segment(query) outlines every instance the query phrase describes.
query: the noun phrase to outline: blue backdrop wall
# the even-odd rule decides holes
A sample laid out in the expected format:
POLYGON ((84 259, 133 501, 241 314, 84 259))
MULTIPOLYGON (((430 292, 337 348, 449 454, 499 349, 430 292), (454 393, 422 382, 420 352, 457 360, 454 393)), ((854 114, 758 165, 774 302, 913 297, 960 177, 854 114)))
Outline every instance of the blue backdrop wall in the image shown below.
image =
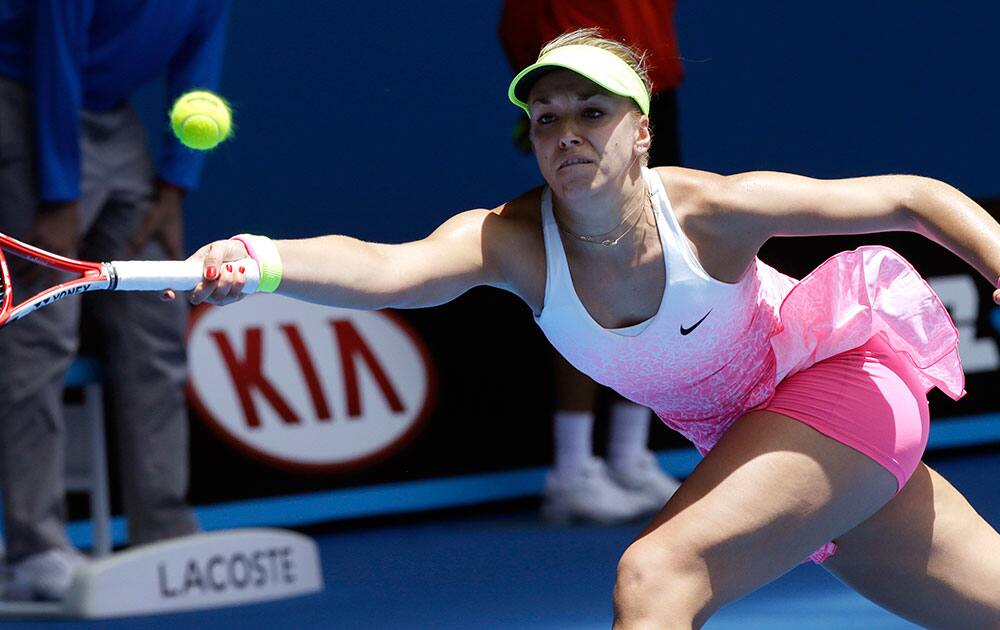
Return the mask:
MULTIPOLYGON (((532 159, 518 154, 509 139, 517 113, 504 96, 511 73, 496 38, 500 0, 358 3, 257 0, 233 4, 222 90, 236 108, 237 137, 209 156, 202 189, 189 200, 187 243, 191 249, 207 240, 249 230, 287 237, 329 232, 349 233, 368 239, 398 241, 421 237, 457 210, 496 205, 539 182, 532 159)), ((980 198, 1000 196, 996 147, 1000 138, 1000 84, 997 80, 996 24, 1000 24, 1000 3, 985 0, 946 4, 930 0, 748 3, 736 0, 680 1, 678 27, 688 77, 681 94, 683 148, 687 165, 722 172, 767 168, 830 177, 907 171, 941 178, 980 198)), ((156 87, 141 95, 141 110, 154 126, 165 126, 156 87)))
MULTIPOLYGON (((284 238, 336 232, 392 243, 422 237, 453 213, 472 207, 492 207, 541 182, 532 158, 519 154, 510 141, 518 111, 505 100, 511 73, 496 37, 501 0, 349 3, 233 0, 222 92, 234 104, 237 135, 208 156, 202 188, 188 202, 187 248, 246 230, 284 238)), ((1000 134, 1000 87, 996 80, 995 24, 1000 24, 1000 4, 994 0, 945 5, 927 0, 843 1, 836 4, 681 0, 677 19, 687 78, 680 92, 682 147, 687 166, 728 173, 754 169, 786 170, 825 178, 906 171, 947 180, 979 199, 1000 199, 996 149, 1000 134)), ((357 515, 361 503, 370 514, 434 505, 445 495, 464 501, 515 497, 541 491, 542 466, 550 463, 551 356, 527 309, 512 296, 481 288, 446 306, 400 313, 428 345, 438 376, 437 402, 423 432, 390 459, 345 474, 311 475, 275 469, 224 446, 201 422, 192 422, 192 501, 201 505, 319 491, 321 511, 295 513, 296 523, 357 515), (468 489, 415 493, 410 482, 468 475, 485 471, 501 475, 471 481, 487 495, 468 489), (375 505, 358 498, 370 485, 399 491, 375 505), (517 397, 484 376, 506 374, 517 397), (478 324, 503 321, 484 336, 478 324)), ((970 370, 969 396, 955 404, 940 395, 934 404, 935 434, 948 447, 997 441, 995 387, 997 370, 1000 314, 988 299, 992 289, 982 279, 965 294, 945 296, 968 340, 987 358, 970 370), (990 425, 988 438, 965 439, 971 425, 990 425)), ((792 275, 804 274, 831 253, 859 245, 855 239, 774 239, 761 255, 792 275)), ((878 240, 901 251, 926 275, 973 284, 971 268, 914 235, 878 235, 878 240)), ((139 98, 142 114, 157 131, 166 127, 161 86, 151 86, 139 98)), ((686 457, 682 440, 670 431, 654 430, 650 445, 686 457)), ((265 518, 255 504, 245 523, 289 524, 265 518)))

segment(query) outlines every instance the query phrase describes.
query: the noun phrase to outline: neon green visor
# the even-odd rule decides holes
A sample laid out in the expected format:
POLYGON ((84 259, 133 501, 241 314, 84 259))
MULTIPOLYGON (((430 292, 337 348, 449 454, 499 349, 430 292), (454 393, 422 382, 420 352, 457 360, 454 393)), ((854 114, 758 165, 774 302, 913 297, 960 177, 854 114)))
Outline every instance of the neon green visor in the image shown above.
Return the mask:
POLYGON ((518 73, 509 86, 508 95, 510 100, 530 115, 527 99, 533 84, 545 74, 557 68, 564 68, 579 74, 612 93, 633 99, 643 113, 649 115, 650 97, 643 81, 635 71, 623 60, 613 53, 598 47, 586 45, 567 45, 555 49, 542 56, 533 64, 518 73))

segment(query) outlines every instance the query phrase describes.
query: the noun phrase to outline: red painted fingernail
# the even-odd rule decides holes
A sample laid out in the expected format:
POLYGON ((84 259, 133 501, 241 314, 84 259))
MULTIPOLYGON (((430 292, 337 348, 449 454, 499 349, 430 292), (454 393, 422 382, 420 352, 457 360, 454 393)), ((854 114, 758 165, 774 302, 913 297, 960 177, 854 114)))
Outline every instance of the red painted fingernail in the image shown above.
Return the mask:
POLYGON ((208 280, 215 280, 218 275, 218 269, 214 267, 210 267, 205 270, 205 275, 208 280))
POLYGON ((226 267, 227 271, 231 272, 233 271, 233 267, 231 264, 227 264, 226 267))
POLYGON ((245 273, 245 268, 244 266, 240 266, 238 270, 239 270, 240 273, 245 273))

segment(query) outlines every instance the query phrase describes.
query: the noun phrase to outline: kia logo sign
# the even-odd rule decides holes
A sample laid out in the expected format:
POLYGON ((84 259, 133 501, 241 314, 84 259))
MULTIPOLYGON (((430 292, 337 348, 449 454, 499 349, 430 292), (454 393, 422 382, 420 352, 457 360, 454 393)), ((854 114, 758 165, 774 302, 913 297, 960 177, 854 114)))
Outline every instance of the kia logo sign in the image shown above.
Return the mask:
POLYGON ((279 467, 301 470, 325 471, 363 466, 391 455, 418 432, 431 406, 435 381, 429 355, 421 340, 403 320, 388 312, 357 311, 320 306, 273 295, 255 295, 225 308, 207 307, 196 310, 189 329, 189 395, 196 410, 223 438, 253 457, 279 467))

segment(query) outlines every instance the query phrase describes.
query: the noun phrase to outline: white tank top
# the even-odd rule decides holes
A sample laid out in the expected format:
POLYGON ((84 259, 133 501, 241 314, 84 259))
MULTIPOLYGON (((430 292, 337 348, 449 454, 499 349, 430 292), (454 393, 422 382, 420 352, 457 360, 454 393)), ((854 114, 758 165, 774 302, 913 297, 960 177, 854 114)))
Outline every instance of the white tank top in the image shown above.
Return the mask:
POLYGON ((885 247, 866 247, 834 256, 799 283, 756 259, 737 283, 724 283, 709 276, 698 261, 678 223, 659 175, 645 167, 642 174, 652 194, 654 214, 663 254, 665 288, 659 308, 651 319, 619 331, 602 327, 590 315, 575 292, 548 188, 542 195, 541 208, 547 270, 543 308, 535 320, 552 345, 577 369, 633 401, 649 407, 667 424, 687 437, 705 453, 740 415, 769 401, 779 380, 822 359, 862 345, 876 333, 884 333, 894 349, 904 351, 918 367, 929 386, 937 386, 953 397, 961 395, 963 382, 954 327, 939 300, 906 261, 885 247))
POLYGON ((588 338, 606 338, 608 333, 635 337, 655 323, 658 328, 668 328, 684 338, 685 343, 703 348, 711 343, 713 335, 705 333, 730 319, 743 294, 739 289, 742 283, 730 284, 716 280, 707 274, 695 256, 675 217, 659 176, 655 172, 644 168, 643 174, 652 196, 654 215, 663 254, 666 284, 658 311, 651 319, 623 329, 605 329, 593 320, 579 299, 573 284, 559 229, 552 210, 551 189, 545 188, 542 197, 542 217, 547 266, 546 287, 543 308, 536 321, 543 330, 557 327, 560 336, 571 336, 585 345, 588 338))
POLYGON ((544 190, 541 206, 547 268, 544 307, 535 320, 554 347, 577 369, 634 401, 652 408, 668 423, 698 421, 717 416, 719 410, 744 400, 769 377, 773 383, 774 361, 767 344, 777 322, 772 308, 758 310, 758 277, 752 266, 736 284, 723 283, 708 275, 697 260, 674 215, 660 177, 648 168, 642 171, 652 196, 654 214, 662 248, 666 282, 657 314, 637 327, 621 330, 604 329, 590 315, 575 292, 558 227, 552 209, 551 190, 544 190))

